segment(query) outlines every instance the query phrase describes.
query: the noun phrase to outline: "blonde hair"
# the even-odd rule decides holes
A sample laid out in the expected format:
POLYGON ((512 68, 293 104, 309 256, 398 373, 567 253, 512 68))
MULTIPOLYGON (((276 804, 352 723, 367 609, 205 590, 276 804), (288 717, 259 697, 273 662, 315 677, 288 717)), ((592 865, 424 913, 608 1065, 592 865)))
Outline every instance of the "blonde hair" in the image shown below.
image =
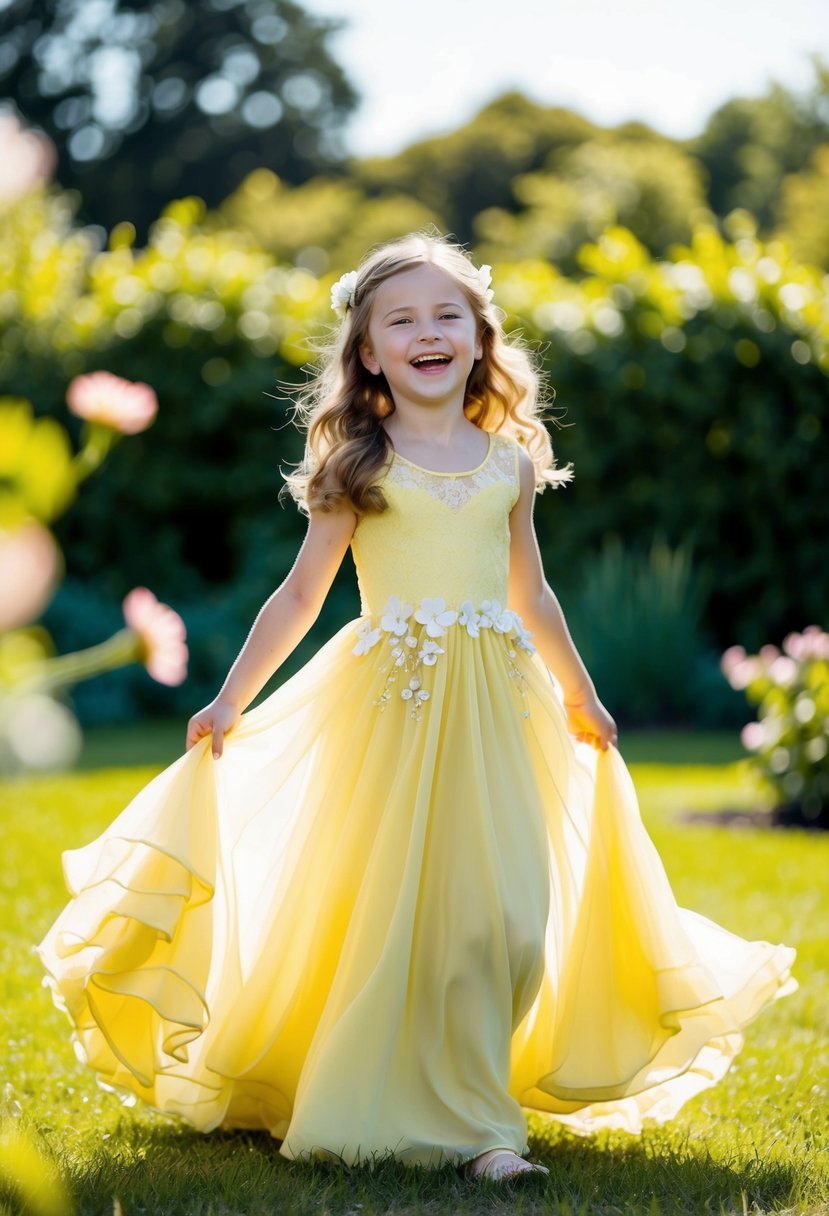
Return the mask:
POLYGON ((305 455, 293 473, 287 474, 279 498, 287 490, 306 514, 315 509, 329 511, 346 501, 357 514, 385 511, 389 504, 375 479, 392 454, 393 446, 380 421, 396 410, 385 376, 369 374, 358 353, 365 342, 375 291, 384 280, 428 262, 452 276, 470 301, 481 338, 482 352, 468 379, 463 408, 466 417, 482 429, 512 435, 525 449, 534 463, 538 493, 550 485, 555 488, 572 480, 572 464, 556 470, 549 436, 541 417, 547 403, 541 396, 541 376, 534 359, 518 337, 505 337, 500 317, 501 311, 490 302, 476 267, 460 245, 428 232, 417 232, 370 250, 359 266, 351 303, 332 343, 322 349, 323 359, 318 374, 297 392, 294 409, 306 431, 305 455))

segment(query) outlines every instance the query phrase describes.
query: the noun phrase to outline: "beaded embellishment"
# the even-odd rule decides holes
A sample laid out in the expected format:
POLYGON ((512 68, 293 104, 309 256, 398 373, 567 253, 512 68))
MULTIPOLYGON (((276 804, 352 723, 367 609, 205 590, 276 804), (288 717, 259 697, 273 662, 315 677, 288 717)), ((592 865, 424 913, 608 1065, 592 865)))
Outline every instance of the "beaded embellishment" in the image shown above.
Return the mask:
POLYGON ((523 717, 530 717, 524 675, 515 663, 516 647, 533 654, 536 648, 529 640, 532 635, 524 626, 518 614, 503 606, 496 600, 484 600, 478 609, 467 599, 457 609, 449 608, 442 597, 423 598, 416 608, 391 595, 380 615, 378 625, 371 616, 364 619, 356 632, 357 640, 352 652, 359 656, 366 654, 385 637, 391 648, 388 659, 378 670, 388 673, 382 690, 373 703, 382 712, 392 695, 390 686, 402 676, 399 696, 410 704, 410 718, 421 720, 421 708, 432 694, 423 685, 424 668, 433 667, 445 651, 435 639, 442 637, 450 627, 465 628, 470 637, 479 637, 481 629, 491 629, 505 638, 509 677, 515 681, 523 703, 523 717), (421 641, 412 630, 411 619, 424 626, 424 635, 421 641))

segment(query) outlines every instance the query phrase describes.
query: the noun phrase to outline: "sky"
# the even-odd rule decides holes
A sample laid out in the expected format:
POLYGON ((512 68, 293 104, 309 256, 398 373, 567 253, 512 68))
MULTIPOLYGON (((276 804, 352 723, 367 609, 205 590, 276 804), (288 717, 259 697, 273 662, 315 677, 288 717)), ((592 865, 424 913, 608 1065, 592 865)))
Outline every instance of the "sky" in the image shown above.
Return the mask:
POLYGON ((364 0, 306 0, 305 8, 316 15, 346 18, 348 27, 332 36, 329 46, 364 100, 345 132, 349 151, 359 156, 393 154, 417 138, 455 129, 497 94, 516 88, 540 103, 569 107, 603 126, 637 118, 678 139, 699 133, 712 110, 732 96, 758 96, 772 78, 796 91, 805 90, 814 78, 809 52, 818 52, 829 65, 829 3, 825 0, 620 0, 364 0))

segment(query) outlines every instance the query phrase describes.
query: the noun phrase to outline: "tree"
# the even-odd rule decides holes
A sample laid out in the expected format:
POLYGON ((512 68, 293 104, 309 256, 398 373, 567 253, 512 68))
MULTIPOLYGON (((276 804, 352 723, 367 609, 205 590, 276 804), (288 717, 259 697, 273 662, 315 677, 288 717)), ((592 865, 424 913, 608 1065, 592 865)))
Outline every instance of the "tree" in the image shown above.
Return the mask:
POLYGON ((504 209, 489 209, 476 217, 477 251, 482 259, 496 261, 527 257, 553 260, 566 270, 576 270, 573 255, 581 243, 596 236, 612 223, 626 226, 653 254, 664 253, 672 243, 689 240, 693 221, 705 210, 705 192, 700 163, 678 149, 673 142, 650 134, 647 138, 619 138, 615 135, 587 141, 556 158, 556 171, 520 175, 513 183, 513 192, 521 210, 515 215, 504 209))
POLYGON ((816 81, 810 90, 800 96, 773 81, 764 97, 734 98, 719 107, 710 117, 703 132, 685 143, 686 150, 701 160, 709 175, 709 204, 721 217, 737 207, 750 211, 758 218, 762 230, 767 230, 774 220, 781 183, 785 175, 800 172, 816 146, 829 140, 829 71, 817 55, 812 55, 816 81))
POLYGON ((783 182, 777 212, 780 221, 778 232, 791 240, 795 255, 799 259, 829 268, 829 143, 818 145, 812 156, 810 166, 801 173, 787 176, 783 182))
POLYGON ((291 262, 316 274, 353 268, 370 246, 397 237, 430 224, 441 228, 441 220, 420 202, 407 196, 394 194, 370 198, 352 179, 317 177, 295 188, 290 188, 268 169, 262 168, 253 173, 210 217, 209 224, 218 228, 229 226, 251 232, 258 243, 281 262, 291 262))
POLYGON ((353 166, 354 177, 370 192, 406 194, 424 203, 432 212, 443 217, 450 230, 465 242, 472 238, 474 216, 485 207, 513 207, 512 179, 518 174, 542 168, 551 152, 571 147, 593 137, 600 129, 583 117, 563 108, 542 106, 513 91, 485 106, 470 122, 450 134, 420 141, 393 157, 364 159, 353 166))
POLYGON ((327 41, 341 22, 313 17, 288 0, 159 0, 150 7, 135 0, 9 0, 0 11, 0 86, 14 98, 26 124, 40 126, 58 148, 57 176, 63 186, 77 188, 82 197, 81 219, 111 227, 119 221, 131 220, 142 243, 150 224, 170 197, 199 196, 211 207, 222 201, 253 170, 264 163, 289 182, 299 183, 319 172, 337 170, 343 163, 342 127, 358 96, 328 52, 327 41))

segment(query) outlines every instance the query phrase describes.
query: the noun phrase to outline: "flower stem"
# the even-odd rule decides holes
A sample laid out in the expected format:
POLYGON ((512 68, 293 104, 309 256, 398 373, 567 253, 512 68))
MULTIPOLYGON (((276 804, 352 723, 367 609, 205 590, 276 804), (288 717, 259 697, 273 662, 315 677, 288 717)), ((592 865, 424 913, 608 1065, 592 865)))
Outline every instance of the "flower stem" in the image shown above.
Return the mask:
POLYGON ((39 661, 30 667, 18 683, 18 691, 47 691, 62 686, 72 685, 102 673, 143 659, 143 645, 140 637, 133 629, 125 628, 103 642, 83 650, 39 661))

